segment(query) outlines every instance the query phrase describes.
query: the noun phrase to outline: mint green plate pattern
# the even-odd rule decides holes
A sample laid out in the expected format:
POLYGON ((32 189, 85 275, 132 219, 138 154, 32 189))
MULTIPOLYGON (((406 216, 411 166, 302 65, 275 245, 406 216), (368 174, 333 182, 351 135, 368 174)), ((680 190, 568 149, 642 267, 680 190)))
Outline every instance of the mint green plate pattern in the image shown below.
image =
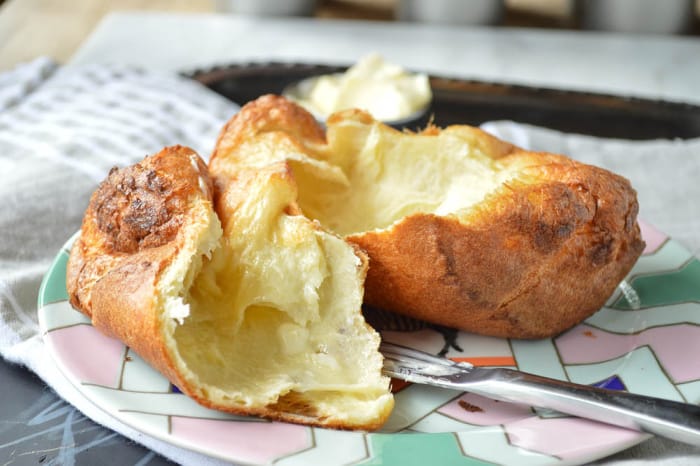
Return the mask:
MULTIPOLYGON (((230 415, 202 407, 181 393, 130 349, 94 329, 87 318, 70 307, 65 285, 66 263, 73 238, 58 252, 39 292, 39 320, 46 347, 67 379, 87 398, 116 418, 142 432, 182 447, 240 464, 311 465, 473 465, 514 464, 528 466, 582 464, 617 452, 646 440, 649 435, 556 414, 528 406, 498 402, 470 394, 417 385, 394 383, 396 408, 381 432, 342 432, 230 415)), ((456 332, 448 343, 445 335, 429 327, 382 332, 382 338, 436 354, 447 345, 447 357, 484 366, 503 366, 580 383, 593 384, 697 404, 700 400, 700 367, 695 356, 700 353, 700 262, 680 245, 645 223, 641 225, 648 248, 626 279, 637 296, 626 297, 619 288, 607 305, 580 325, 553 339, 530 341, 507 340, 456 332)))

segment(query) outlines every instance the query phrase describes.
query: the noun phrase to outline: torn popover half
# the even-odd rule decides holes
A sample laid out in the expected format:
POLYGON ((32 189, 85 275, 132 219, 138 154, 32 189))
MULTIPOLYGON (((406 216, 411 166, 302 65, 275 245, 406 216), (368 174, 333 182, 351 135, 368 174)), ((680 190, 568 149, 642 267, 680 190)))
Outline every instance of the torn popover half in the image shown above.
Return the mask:
POLYGON ((388 379, 381 375, 382 357, 378 351, 379 335, 365 323, 360 310, 367 264, 365 253, 301 215, 296 203, 296 184, 286 163, 274 164, 256 172, 241 172, 234 182, 217 185, 216 206, 213 185, 205 164, 193 150, 178 146, 170 147, 130 167, 113 170, 92 196, 79 237, 72 248, 67 271, 67 285, 72 305, 90 317, 97 329, 126 343, 190 397, 205 406, 232 413, 342 429, 378 429, 394 407, 388 379))

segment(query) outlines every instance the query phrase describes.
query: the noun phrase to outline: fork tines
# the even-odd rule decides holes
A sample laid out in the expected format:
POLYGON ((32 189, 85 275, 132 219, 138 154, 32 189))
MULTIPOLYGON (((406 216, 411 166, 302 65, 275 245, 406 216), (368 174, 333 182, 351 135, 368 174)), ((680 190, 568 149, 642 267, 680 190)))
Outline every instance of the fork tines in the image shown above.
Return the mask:
POLYGON ((427 379, 439 377, 446 377, 467 371, 470 366, 456 363, 449 360, 407 347, 387 342, 382 342, 380 346, 380 350, 384 357, 384 372, 390 376, 408 381, 422 383, 429 383, 427 379))

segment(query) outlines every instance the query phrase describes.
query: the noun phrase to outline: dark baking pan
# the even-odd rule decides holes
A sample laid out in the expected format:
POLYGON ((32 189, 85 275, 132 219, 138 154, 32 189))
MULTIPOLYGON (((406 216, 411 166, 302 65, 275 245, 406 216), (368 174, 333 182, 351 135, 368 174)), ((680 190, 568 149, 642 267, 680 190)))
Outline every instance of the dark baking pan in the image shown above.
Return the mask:
MULTIPOLYGON (((464 123, 474 125, 493 120, 512 120, 569 132, 605 137, 613 137, 638 140, 661 138, 691 138, 700 136, 700 106, 681 103, 572 91, 430 76, 434 98, 430 109, 423 119, 410 123, 412 129, 424 126, 431 117, 437 126, 464 123)), ((268 63, 254 63, 225 66, 196 71, 185 74, 237 103, 243 104, 267 93, 281 93, 286 86, 296 81, 316 75, 344 71, 347 67, 311 64, 268 63)))

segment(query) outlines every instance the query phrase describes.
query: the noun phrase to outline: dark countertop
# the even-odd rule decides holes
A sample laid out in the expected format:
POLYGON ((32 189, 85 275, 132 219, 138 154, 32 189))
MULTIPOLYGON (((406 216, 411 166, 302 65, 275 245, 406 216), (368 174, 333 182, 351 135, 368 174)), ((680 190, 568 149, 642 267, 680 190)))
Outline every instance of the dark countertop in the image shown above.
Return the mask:
POLYGON ((0 406, 0 464, 5 466, 46 465, 119 465, 158 466, 175 464, 168 460, 118 434, 95 423, 61 398, 37 376, 27 369, 0 359, 0 391, 2 395, 0 406))

